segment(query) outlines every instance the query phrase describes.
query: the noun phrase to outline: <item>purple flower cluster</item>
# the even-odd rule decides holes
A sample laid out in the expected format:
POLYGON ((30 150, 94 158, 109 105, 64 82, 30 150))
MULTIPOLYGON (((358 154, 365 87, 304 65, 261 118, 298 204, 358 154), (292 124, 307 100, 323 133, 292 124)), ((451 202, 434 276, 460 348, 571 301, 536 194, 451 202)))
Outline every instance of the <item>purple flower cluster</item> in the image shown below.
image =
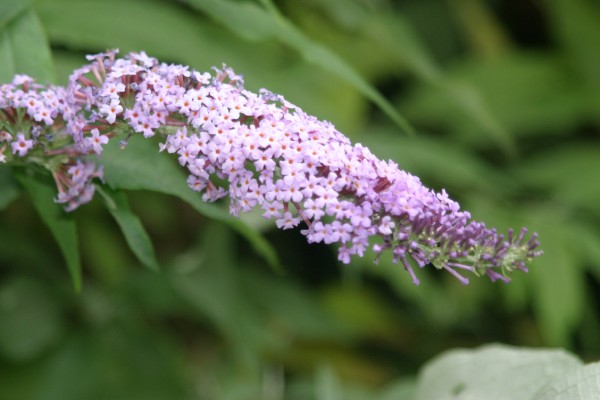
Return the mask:
MULTIPOLYGON (((82 158, 88 151, 78 146, 71 146, 73 138, 64 131, 65 121, 69 121, 76 117, 67 98, 67 89, 60 87, 38 85, 32 78, 22 75, 16 75, 11 84, 0 85, 0 163, 25 161, 41 165, 51 171, 59 191, 56 201, 65 205, 65 209, 70 211, 91 200, 96 187, 92 184, 92 178, 102 178, 102 169, 91 161, 82 158)), ((100 147, 94 147, 100 152, 100 147)), ((101 142, 106 144, 107 140, 101 142)))
POLYGON ((302 225, 308 242, 339 243, 339 260, 347 264, 354 255, 362 256, 369 247, 379 256, 386 251, 409 272, 414 283, 419 284, 412 267, 430 265, 449 271, 465 284, 469 281, 456 271, 462 270, 506 281, 508 273, 516 269, 526 271, 525 263, 540 254, 536 234, 525 242, 525 228, 515 237, 511 231, 506 238, 474 220, 443 192, 437 193, 423 186, 418 178, 399 169, 395 162, 378 160, 364 145, 354 145, 330 123, 312 117, 280 96, 264 90, 257 94, 244 89, 242 78, 225 66, 212 75, 191 70, 185 66, 160 63, 142 52, 117 59, 114 51, 89 57, 90 64, 74 72, 66 89, 37 87, 29 78, 19 77, 12 84, 1 87, 0 141, 10 143, 13 157, 24 157, 38 144, 46 154, 57 154, 67 157, 62 169, 54 172, 59 191, 58 202, 67 204, 69 210, 90 200, 93 195, 92 178, 101 176, 101 170, 81 156, 102 153, 102 147, 113 137, 139 133, 148 138, 158 134, 166 137, 159 150, 176 155, 180 164, 189 172, 188 183, 191 189, 203 193, 203 200, 214 201, 229 194, 231 214, 235 215, 260 207, 265 218, 274 219, 278 228, 289 229, 302 225), (70 145, 52 152, 45 149, 39 135, 50 127, 71 139, 70 145))

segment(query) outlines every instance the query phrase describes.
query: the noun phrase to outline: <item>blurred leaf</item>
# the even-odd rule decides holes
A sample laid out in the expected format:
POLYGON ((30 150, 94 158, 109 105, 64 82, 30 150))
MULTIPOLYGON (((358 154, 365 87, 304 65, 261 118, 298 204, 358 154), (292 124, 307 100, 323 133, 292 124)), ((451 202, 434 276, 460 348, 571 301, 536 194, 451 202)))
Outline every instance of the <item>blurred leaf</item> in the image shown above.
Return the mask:
POLYGON ((315 388, 316 393, 315 400, 334 400, 343 399, 344 397, 341 385, 336 377, 334 372, 330 366, 323 365, 317 369, 315 381, 316 379, 315 388))
POLYGON ((427 363, 420 372, 415 394, 412 400, 430 400, 468 398, 477 399, 512 400, 531 400, 546 385, 553 382, 578 369, 582 364, 579 359, 561 350, 544 350, 512 347, 495 344, 485 346, 472 350, 451 350, 443 353, 427 363))
POLYGON ((411 126, 379 92, 363 78, 348 64, 334 53, 323 46, 312 41, 280 14, 274 7, 270 7, 270 12, 253 3, 247 1, 241 2, 226 0, 186 0, 191 6, 199 8, 240 36, 253 41, 273 39, 280 41, 300 52, 306 61, 333 73, 352 85, 376 104, 404 131, 408 134, 414 135, 414 131, 411 126))
POLYGON ((178 259, 174 264, 175 273, 169 276, 170 281, 177 293, 210 321, 225 338, 234 352, 242 367, 247 368, 255 363, 256 352, 261 345, 273 339, 265 335, 268 331, 262 326, 262 321, 256 311, 254 302, 242 296, 240 278, 236 270, 236 259, 232 251, 233 239, 231 232, 225 226, 212 223, 211 227, 207 230, 208 234, 203 238, 198 248, 193 249, 178 259))
POLYGON ((0 30, 3 30, 7 24, 8 24, 20 14, 26 11, 29 6, 30 6, 31 0, 0 0, 0 30))
POLYGON ((20 193, 19 187, 12 174, 12 170, 8 168, 4 168, 0 167, 0 210, 4 209, 18 197, 20 193))
POLYGON ((116 140, 110 141, 103 153, 103 162, 106 181, 113 188, 132 190, 150 190, 173 195, 185 201, 203 215, 225 223, 247 239, 257 253, 264 257, 271 267, 277 269, 279 265, 276 252, 264 237, 239 220, 231 216, 219 206, 202 201, 200 195, 188 188, 183 171, 168 158, 167 154, 159 153, 157 144, 136 135, 129 140, 127 149, 121 150, 116 140))
POLYGON ((15 74, 26 74, 34 77, 42 83, 47 83, 53 80, 53 67, 49 47, 42 26, 35 13, 27 7, 27 2, 13 2, 13 6, 4 3, 11 3, 5 0, 0 3, 0 11, 6 11, 6 15, 0 13, 0 66, 0 82, 10 82, 15 74))
POLYGON ((449 86, 450 91, 445 95, 440 96, 440 92, 433 87, 420 87, 403 103, 407 113, 427 126, 441 126, 450 128, 455 134, 477 144, 484 142, 488 138, 480 134, 481 127, 472 123, 473 116, 459 110, 456 96, 451 92, 458 88, 457 94, 469 87, 478 89, 481 99, 469 104, 486 104, 503 127, 509 129, 511 133, 520 135, 564 134, 567 129, 575 127, 586 114, 587 105, 580 85, 563 65, 560 59, 549 54, 530 53, 518 53, 485 62, 476 59, 463 61, 455 66, 448 74, 448 79, 460 82, 465 86, 449 86))
MULTIPOLYGON (((88 52, 103 51, 107 48, 119 47, 122 52, 143 51, 164 61, 176 61, 200 68, 208 68, 225 62, 232 65, 241 65, 243 60, 247 60, 254 48, 247 49, 241 44, 232 40, 232 36, 201 16, 174 2, 151 0, 104 0, 100 2, 91 0, 36 0, 35 7, 53 43, 88 52)), ((262 53, 261 59, 252 58, 252 62, 259 65, 273 57, 270 51, 262 53)), ((84 62, 82 58, 79 64, 84 62)))
POLYGON ((23 173, 18 173, 17 178, 20 183, 29 194, 34 207, 56 240, 63 254, 74 287, 77 292, 81 291, 82 281, 80 260, 78 250, 78 240, 75 222, 72 215, 65 212, 60 205, 54 202, 56 194, 56 187, 48 180, 42 180, 39 176, 34 177, 23 173))
POLYGON ((515 188, 514 183, 509 179, 459 145, 442 139, 432 139, 422 135, 415 138, 401 138, 389 131, 375 129, 372 133, 362 139, 364 144, 381 159, 390 159, 397 163, 400 168, 418 176, 424 181, 428 178, 438 184, 443 182, 444 186, 456 189, 477 190, 498 195, 504 195, 515 188))
POLYGON ((564 135, 569 130, 577 127, 582 118, 586 118, 587 101, 583 93, 583 87, 564 66, 564 60, 548 53, 515 53, 492 62, 485 63, 469 62, 456 71, 462 79, 479 88, 482 94, 501 122, 515 134, 526 135, 546 135, 550 133, 564 135))
POLYGON ((596 117, 600 111, 600 98, 598 94, 600 89, 600 77, 598 73, 600 66, 600 54, 595 50, 600 40, 600 7, 597 2, 588 0, 549 0, 546 7, 550 21, 553 27, 553 31, 565 48, 566 52, 570 57, 570 63, 573 68, 578 70, 585 83, 596 117))
POLYGON ((573 207, 582 207, 600 216, 600 186, 597 182, 600 182, 600 146, 582 143, 568 146, 554 147, 539 153, 520 164, 516 169, 515 175, 531 187, 538 188, 548 191, 561 201, 573 207))
POLYGON ((402 335, 401 329, 395 324, 395 316, 393 311, 383 302, 381 298, 361 285, 336 285, 329 288, 323 293, 322 297, 325 307, 348 327, 350 332, 356 332, 364 336, 369 336, 383 338, 394 338, 402 335))
POLYGON ((413 398, 416 387, 416 383, 414 377, 408 378, 401 378, 385 386, 378 394, 377 400, 409 400, 413 398))
MULTIPOLYGON (((375 43, 393 55, 400 63, 405 65, 416 76, 423 80, 427 84, 426 88, 432 93, 434 97, 443 101, 445 109, 449 112, 464 116, 478 131, 495 142, 507 155, 513 156, 515 152, 514 142, 511 136, 504 126, 499 122, 494 114, 494 109, 488 105, 478 91, 478 87, 463 81, 458 81, 448 74, 441 71, 415 33, 409 22, 397 13, 387 12, 372 15, 368 20, 367 28, 375 43)), ((410 114, 412 99, 402 103, 401 108, 410 114)))
POLYGON ((174 348, 158 330, 145 326, 138 320, 130 320, 107 327, 95 327, 93 331, 79 331, 61 346, 56 353, 47 363, 47 369, 42 377, 35 400, 53 400, 76 399, 98 400, 105 399, 139 399, 156 400, 171 399, 175 400, 193 399, 183 388, 182 378, 184 374, 174 357, 174 348))
POLYGON ((130 248, 140 261, 144 265, 152 270, 156 271, 160 269, 158 262, 155 257, 154 250, 150 239, 139 218, 130 210, 127 198, 124 193, 107 189, 109 188, 96 187, 104 199, 106 207, 113 217, 119 226, 130 248))
POLYGON ((567 346, 569 342, 569 336, 582 319, 585 302, 584 295, 584 279, 578 246, 570 242, 569 238, 576 238, 576 232, 570 232, 570 222, 564 218, 556 208, 550 207, 544 208, 540 207, 530 218, 538 228, 544 255, 535 260, 530 267, 529 279, 534 291, 534 305, 541 332, 547 343, 558 346, 567 346), (560 301, 557 301, 557 293, 561 294, 560 301))
POLYGON ((267 324, 274 326, 289 340, 293 337, 297 340, 327 340, 344 341, 351 337, 353 332, 347 330, 334 315, 326 311, 312 292, 300 285, 288 276, 276 276, 248 267, 240 271, 243 284, 243 293, 245 297, 252 299, 267 324))
POLYGON ((8 359, 20 362, 25 362, 40 356, 42 352, 47 350, 57 342, 64 329, 63 323, 58 305, 55 300, 49 294, 46 287, 38 282, 22 277, 18 277, 5 281, 0 288, 0 353, 8 359))
POLYGON ((569 234, 573 235, 569 239, 577 248, 576 252, 584 259, 581 261, 587 263, 595 274, 598 280, 600 281, 600 231, 598 226, 588 221, 575 220, 570 225, 569 234))

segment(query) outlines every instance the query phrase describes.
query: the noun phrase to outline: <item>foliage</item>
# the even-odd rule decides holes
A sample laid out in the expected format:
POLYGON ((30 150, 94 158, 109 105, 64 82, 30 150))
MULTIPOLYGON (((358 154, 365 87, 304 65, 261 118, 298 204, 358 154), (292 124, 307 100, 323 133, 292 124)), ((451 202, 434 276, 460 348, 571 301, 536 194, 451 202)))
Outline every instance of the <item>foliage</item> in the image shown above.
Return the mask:
MULTIPOLYGON (((335 399, 425 399, 494 392, 486 384, 484 365, 505 360, 496 373, 507 379, 518 365, 552 365, 570 372, 550 383, 540 383, 536 398, 579 398, 568 385, 578 376, 598 376, 597 363, 582 367, 579 359, 562 353, 493 347, 438 356, 413 379, 418 368, 442 350, 499 341, 521 346, 562 346, 590 361, 600 358, 600 225, 599 70, 600 7, 587 0, 549 0, 545 2, 312 0, 297 2, 188 0, 181 2, 162 0, 93 1, 68 0, 0 1, 0 82, 6 82, 16 73, 28 73, 42 80, 65 84, 69 72, 81 65, 84 55, 118 47, 123 52, 144 50, 150 55, 203 70, 224 63, 243 73, 249 88, 267 87, 320 118, 332 121, 340 131, 369 147, 379 157, 392 159, 432 187, 445 188, 479 219, 502 230, 510 226, 529 226, 542 237, 545 255, 505 286, 477 280, 467 287, 430 271, 415 288, 406 272, 385 258, 375 267, 370 256, 341 268, 330 248, 306 245, 296 232, 274 233, 254 214, 240 221, 228 217, 225 207, 202 204, 185 185, 185 179, 167 159, 136 181, 125 171, 138 167, 106 152, 104 160, 112 189, 68 218, 42 199, 51 188, 46 177, 0 167, 0 397, 31 399, 100 398, 335 399), (81 292, 74 294, 67 270, 81 292)), ((496 398, 515 398, 508 384, 496 398)), ((531 374, 518 377, 537 383, 534 367, 531 374)))

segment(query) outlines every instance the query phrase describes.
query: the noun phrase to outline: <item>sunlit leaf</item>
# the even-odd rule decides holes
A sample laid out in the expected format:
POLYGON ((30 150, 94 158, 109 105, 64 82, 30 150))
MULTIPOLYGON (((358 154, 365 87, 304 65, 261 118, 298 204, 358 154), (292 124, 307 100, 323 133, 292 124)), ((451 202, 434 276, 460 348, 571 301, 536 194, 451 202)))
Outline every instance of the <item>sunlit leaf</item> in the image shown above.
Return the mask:
POLYGON ((597 398, 600 391, 600 362, 596 362, 584 366, 564 375, 558 377, 543 388, 532 400, 560 400, 564 399, 575 400, 588 400, 597 398))
POLYGON ((451 350, 443 353, 427 363, 419 374, 417 386, 413 400, 429 400, 463 398, 505 400, 532 400, 542 387, 578 369, 582 364, 577 358, 561 350, 551 350, 518 348, 501 345, 489 345, 473 350, 451 350))

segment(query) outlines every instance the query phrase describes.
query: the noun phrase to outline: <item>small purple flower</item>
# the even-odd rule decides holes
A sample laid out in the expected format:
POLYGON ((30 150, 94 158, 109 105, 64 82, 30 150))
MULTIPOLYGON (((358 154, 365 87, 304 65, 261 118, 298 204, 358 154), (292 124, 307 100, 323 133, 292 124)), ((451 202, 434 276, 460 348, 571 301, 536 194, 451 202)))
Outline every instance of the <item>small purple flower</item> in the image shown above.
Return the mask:
POLYGON ((13 154, 18 154, 19 157, 24 157, 29 151, 33 146, 33 141, 25 138, 24 134, 18 133, 15 141, 11 145, 13 154))

